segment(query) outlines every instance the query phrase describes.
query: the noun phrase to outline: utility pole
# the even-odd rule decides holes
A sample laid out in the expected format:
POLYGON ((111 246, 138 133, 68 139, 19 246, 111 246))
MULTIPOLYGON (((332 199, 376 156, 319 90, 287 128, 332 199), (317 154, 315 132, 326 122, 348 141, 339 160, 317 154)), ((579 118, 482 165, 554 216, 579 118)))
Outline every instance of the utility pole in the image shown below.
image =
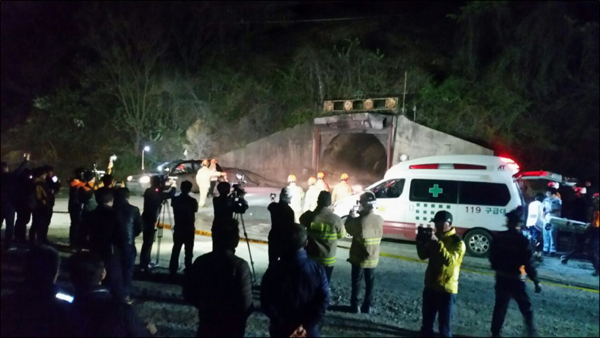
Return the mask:
POLYGON ((407 87, 407 83, 408 73, 406 70, 405 74, 404 89, 403 97, 403 101, 402 114, 405 115, 406 115, 406 103, 407 87))

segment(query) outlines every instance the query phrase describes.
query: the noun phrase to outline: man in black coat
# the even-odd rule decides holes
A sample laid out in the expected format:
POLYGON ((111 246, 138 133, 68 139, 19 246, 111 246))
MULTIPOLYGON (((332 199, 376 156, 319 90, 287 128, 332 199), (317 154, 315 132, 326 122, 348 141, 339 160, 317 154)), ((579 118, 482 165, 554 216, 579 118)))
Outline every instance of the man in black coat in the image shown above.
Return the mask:
POLYGON ((226 182, 222 182, 218 184, 217 189, 219 193, 219 196, 213 199, 214 215, 214 219, 213 224, 212 231, 215 231, 215 224, 222 224, 232 219, 234 214, 234 204, 232 198, 229 196, 231 191, 231 185, 226 182))
POLYGON ((199 209, 199 205, 197 200, 190 196, 191 191, 193 187, 192 183, 188 181, 184 181, 181 185, 181 194, 173 199, 172 204, 174 213, 175 223, 173 238, 174 243, 170 265, 170 271, 171 275, 176 275, 179 269, 179 260, 182 247, 185 245, 185 266, 186 270, 192 267, 193 259, 193 253, 195 241, 195 216, 199 209))
POLYGON ((90 230, 90 251, 98 256, 102 259, 107 272, 107 278, 105 283, 109 288, 112 294, 118 301, 125 302, 127 297, 125 293, 124 284, 122 262, 122 249, 125 245, 125 240, 121 231, 118 217, 114 207, 114 196, 111 191, 101 194, 100 203, 96 209, 90 213, 87 219, 90 230))
POLYGON ((492 334, 495 338, 500 336, 511 298, 517 302, 524 317, 528 332, 528 336, 532 337, 536 336, 532 305, 526 289, 525 274, 535 283, 535 292, 540 293, 541 289, 537 271, 534 265, 533 254, 528 240, 522 235, 520 228, 523 218, 523 211, 521 207, 507 214, 507 223, 508 231, 497 234, 491 246, 490 253, 491 268, 496 271, 496 303, 492 323, 492 334))
POLYGON ((8 171, 10 170, 6 162, 2 162, 1 185, 1 221, 0 225, 6 221, 5 243, 7 248, 11 247, 14 236, 14 231, 16 211, 15 210, 12 199, 14 198, 15 188, 14 183, 14 175, 8 171))
POLYGON ((151 187, 144 192, 144 208, 142 216, 143 222, 143 244, 140 256, 140 267, 143 272, 150 272, 151 267, 150 265, 152 248, 154 243, 157 223, 159 219, 159 214, 161 213, 163 204, 166 200, 171 199, 175 196, 176 191, 175 187, 165 191, 162 185, 160 177, 156 176, 151 178, 151 187))
POLYGON ((133 206, 129 203, 130 193, 129 189, 126 188, 116 189, 114 208, 118 219, 120 235, 123 240, 121 251, 121 264, 125 297, 128 303, 132 302, 130 298, 136 257, 137 253, 135 243, 135 239, 142 233, 142 220, 139 208, 133 206))
POLYGON ((273 203, 267 208, 270 212, 272 221, 272 227, 269 236, 269 246, 268 250, 269 254, 269 264, 277 263, 281 256, 281 249, 282 241, 284 241, 283 234, 285 230, 295 224, 295 213, 289 205, 291 198, 286 187, 281 192, 279 203, 273 203))
POLYGON ((68 302, 58 298, 60 291, 56 285, 60 264, 59 253, 54 249, 46 246, 34 247, 29 253, 27 253, 25 265, 25 282, 15 295, 2 298, 0 315, 1 315, 0 337, 69 337, 74 336, 70 325, 68 325, 69 306, 68 302))
POLYGON ((184 299, 199 310, 199 322, 198 337, 244 337, 247 320, 253 310, 252 279, 248 263, 242 259, 235 256, 235 251, 239 243, 239 225, 237 221, 230 219, 221 223, 213 234, 214 249, 212 253, 204 255, 197 259, 187 275, 187 280, 184 289, 184 299))
POLYGON ((69 262, 69 270, 72 283, 75 289, 75 297, 69 323, 75 332, 75 336, 82 337, 149 337, 150 333, 137 316, 134 309, 129 305, 115 301, 108 290, 102 286, 102 282, 106 275, 104 264, 101 258, 91 253, 81 252, 72 256, 69 262))

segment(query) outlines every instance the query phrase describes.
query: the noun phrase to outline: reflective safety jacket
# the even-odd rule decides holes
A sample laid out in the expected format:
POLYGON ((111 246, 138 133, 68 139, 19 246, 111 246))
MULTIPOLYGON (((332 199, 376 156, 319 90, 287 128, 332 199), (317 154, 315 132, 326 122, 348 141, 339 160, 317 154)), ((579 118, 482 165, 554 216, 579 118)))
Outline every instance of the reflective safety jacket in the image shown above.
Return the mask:
POLYGON ((335 203, 343 199, 352 195, 353 193, 352 187, 345 181, 343 181, 337 185, 334 189, 332 196, 332 204, 335 205, 335 203))
POLYGON ((208 167, 202 167, 198 172, 196 177, 197 183, 200 188, 210 188, 212 178, 215 172, 211 171, 208 167))
POLYGON ((345 237, 346 233, 342 220, 328 208, 318 208, 314 212, 310 211, 304 214, 300 219, 300 223, 306 227, 308 231, 308 245, 306 249, 309 257, 315 261, 325 266, 332 266, 336 264, 337 244, 337 240, 345 237))
POLYGON ((379 262, 381 240, 383 236, 383 225, 384 221, 382 217, 373 213, 373 210, 363 214, 356 218, 349 217, 346 223, 346 230, 353 238, 350 254, 350 263, 368 269, 376 268, 379 262))
POLYGON ((431 241, 424 243, 417 243, 417 249, 419 258, 423 260, 429 259, 429 264, 426 272, 425 283, 426 288, 434 291, 454 294, 458 294, 459 276, 462 263, 466 250, 466 245, 456 233, 457 230, 453 229, 445 234, 436 234, 440 242, 431 241))

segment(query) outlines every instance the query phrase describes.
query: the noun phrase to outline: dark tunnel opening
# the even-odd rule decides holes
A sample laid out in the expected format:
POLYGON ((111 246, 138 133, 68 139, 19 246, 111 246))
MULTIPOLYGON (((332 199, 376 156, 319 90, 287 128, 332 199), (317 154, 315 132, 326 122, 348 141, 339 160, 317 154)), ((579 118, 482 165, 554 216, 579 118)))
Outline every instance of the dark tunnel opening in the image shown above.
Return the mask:
POLYGON ((352 182, 367 185, 375 182, 383 177, 387 169, 387 155, 385 147, 375 135, 369 134, 340 134, 333 139, 326 147, 321 160, 322 171, 326 172, 329 176, 329 182, 336 182, 342 173, 350 174, 352 182))

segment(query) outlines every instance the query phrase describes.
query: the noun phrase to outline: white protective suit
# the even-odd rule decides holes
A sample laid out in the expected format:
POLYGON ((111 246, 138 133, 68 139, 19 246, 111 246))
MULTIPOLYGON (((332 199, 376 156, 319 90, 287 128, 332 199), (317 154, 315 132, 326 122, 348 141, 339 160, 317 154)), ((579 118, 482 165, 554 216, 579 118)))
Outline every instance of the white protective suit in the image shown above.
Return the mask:
POLYGON ((319 179, 316 184, 316 186, 319 191, 319 193, 323 191, 325 191, 330 192, 330 188, 328 184, 322 179, 319 179))
POLYGON ((334 189, 334 190, 332 194, 332 205, 335 205, 335 203, 348 197, 352 195, 353 194, 353 190, 351 186, 349 185, 347 181, 343 181, 337 185, 334 189))
POLYGON ((198 172, 196 178, 197 183, 199 187, 200 197, 200 207, 202 208, 206 207, 206 203, 211 185, 211 181, 214 172, 207 167, 202 167, 198 172))
POLYGON ((304 212, 313 211, 317 208, 318 204, 318 198, 321 192, 316 186, 317 185, 313 185, 308 188, 308 189, 305 196, 304 211, 304 212))
POLYGON ((291 184, 287 187, 288 193, 290 196, 290 206, 295 214, 296 223, 300 224, 299 223, 300 218, 302 215, 302 204, 304 197, 304 190, 295 183, 289 183, 291 184))

